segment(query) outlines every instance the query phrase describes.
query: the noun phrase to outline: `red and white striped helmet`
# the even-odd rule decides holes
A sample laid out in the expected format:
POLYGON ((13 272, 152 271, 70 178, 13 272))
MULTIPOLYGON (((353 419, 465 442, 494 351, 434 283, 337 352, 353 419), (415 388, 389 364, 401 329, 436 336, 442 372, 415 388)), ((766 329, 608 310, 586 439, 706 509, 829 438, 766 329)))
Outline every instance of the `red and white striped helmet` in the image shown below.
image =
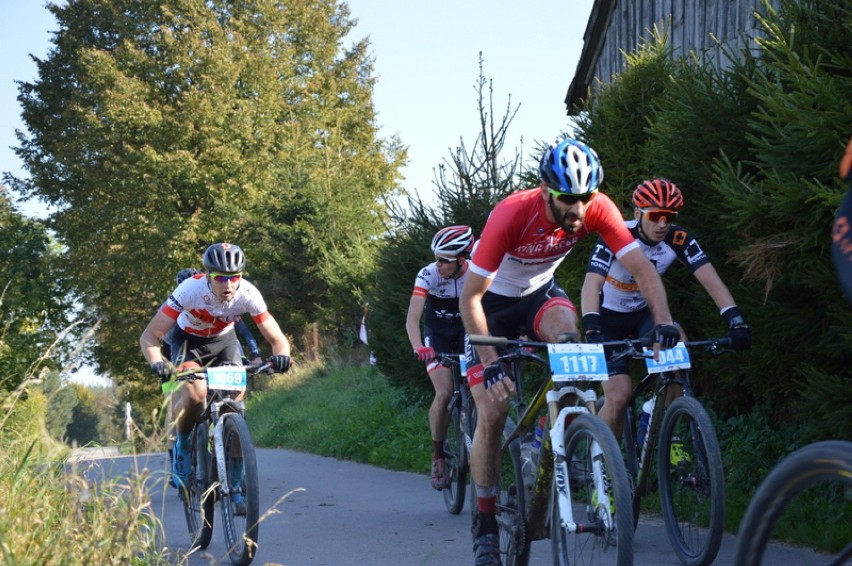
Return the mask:
POLYGON ((473 233, 471 227, 464 225, 446 227, 440 230, 436 233, 432 241, 431 246, 432 251, 435 255, 447 258, 464 257, 469 257, 474 242, 473 233))

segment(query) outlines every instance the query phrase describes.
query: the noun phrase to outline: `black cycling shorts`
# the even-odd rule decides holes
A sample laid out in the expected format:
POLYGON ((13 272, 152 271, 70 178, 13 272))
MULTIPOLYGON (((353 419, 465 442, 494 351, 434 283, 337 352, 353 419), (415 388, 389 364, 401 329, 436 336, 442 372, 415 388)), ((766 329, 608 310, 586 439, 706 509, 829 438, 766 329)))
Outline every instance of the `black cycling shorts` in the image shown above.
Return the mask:
POLYGON ((425 324, 423 339, 424 346, 432 347, 436 353, 445 354, 460 353, 464 346, 464 339, 465 333, 461 320, 456 323, 449 323, 425 324))
MULTIPOLYGON (((551 305, 555 304, 567 306, 576 312, 576 309, 563 289, 556 284, 554 279, 540 289, 525 297, 509 297, 488 292, 483 296, 482 303, 486 316, 491 336, 500 336, 515 340, 524 334, 529 340, 542 340, 536 333, 537 322, 540 318, 546 305, 551 305)), ((467 367, 471 367, 479 363, 479 357, 465 338, 465 351, 467 367)))
MULTIPOLYGON (((600 317, 601 331, 606 339, 611 340, 636 339, 648 335, 654 327, 652 314, 647 306, 636 311, 630 312, 619 312, 604 308, 600 308, 600 317)), ((615 362, 608 363, 608 369, 609 375, 629 374, 629 367, 630 357, 620 359, 615 362)))
POLYGON ((211 337, 202 337, 190 334, 175 326, 171 334, 171 342, 172 364, 178 368, 185 361, 193 361, 204 367, 214 367, 227 364, 242 365, 242 354, 234 332, 228 332, 222 335, 211 337))

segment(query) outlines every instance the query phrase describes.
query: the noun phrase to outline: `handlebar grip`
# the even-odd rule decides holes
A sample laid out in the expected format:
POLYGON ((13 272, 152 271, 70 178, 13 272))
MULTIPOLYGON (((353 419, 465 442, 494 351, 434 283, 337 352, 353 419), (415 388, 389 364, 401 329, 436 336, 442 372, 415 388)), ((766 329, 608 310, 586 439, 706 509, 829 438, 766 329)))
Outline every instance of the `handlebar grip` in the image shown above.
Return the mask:
POLYGON ((498 337, 486 335, 469 335, 468 337, 471 344, 478 345, 485 345, 499 347, 506 347, 508 343, 508 339, 505 337, 498 337))

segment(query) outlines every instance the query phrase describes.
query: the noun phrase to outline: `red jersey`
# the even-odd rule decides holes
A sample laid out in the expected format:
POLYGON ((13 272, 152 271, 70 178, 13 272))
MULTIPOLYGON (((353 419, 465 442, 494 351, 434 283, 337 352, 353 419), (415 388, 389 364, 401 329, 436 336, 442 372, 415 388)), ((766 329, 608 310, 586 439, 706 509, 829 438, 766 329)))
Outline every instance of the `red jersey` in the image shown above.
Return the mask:
POLYGON ((597 232, 618 258, 639 245, 626 226, 621 213, 613 201, 606 194, 596 193, 587 206, 582 228, 576 233, 569 233, 547 219, 547 203, 542 196, 540 187, 513 193, 496 205, 490 215, 474 250, 470 266, 471 272, 493 280, 488 291, 505 296, 518 297, 529 295, 550 281, 561 262, 579 241, 590 233, 597 232))

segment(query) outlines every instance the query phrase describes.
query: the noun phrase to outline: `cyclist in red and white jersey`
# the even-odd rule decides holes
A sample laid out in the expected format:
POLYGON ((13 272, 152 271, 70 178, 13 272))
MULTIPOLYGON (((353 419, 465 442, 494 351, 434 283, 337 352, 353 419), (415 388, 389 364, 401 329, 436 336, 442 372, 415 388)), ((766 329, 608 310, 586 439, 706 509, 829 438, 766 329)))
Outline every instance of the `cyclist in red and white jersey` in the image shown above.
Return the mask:
POLYGON ((436 352, 447 353, 460 352, 464 344, 464 333, 458 301, 468 271, 468 262, 474 239, 472 229, 468 226, 451 226, 439 230, 432 239, 431 248, 436 261, 422 268, 416 277, 406 319, 406 330, 415 355, 424 363, 436 393, 429 411, 429 420, 432 442, 431 486, 440 491, 449 485, 449 478, 445 473, 444 441, 449 417, 448 405, 453 391, 452 370, 435 358, 436 352), (425 323, 421 334, 421 317, 425 311, 425 323))
MULTIPOLYGON (((164 382, 172 377, 173 367, 162 355, 159 342, 175 327, 171 339, 173 358, 178 366, 186 362, 195 362, 203 367, 228 364, 241 365, 241 355, 234 333, 234 323, 245 313, 249 313, 263 336, 271 345, 273 370, 280 372, 287 371, 291 365, 289 342, 274 318, 268 311, 262 296, 255 286, 241 277, 247 261, 240 246, 228 243, 217 243, 208 247, 203 256, 203 264, 208 273, 202 277, 190 277, 179 284, 149 323, 139 339, 142 352, 155 374, 164 382)), ((173 473, 177 480, 184 482, 189 470, 189 435, 203 408, 207 393, 206 381, 183 382, 174 394, 174 404, 176 436, 173 473)))
MULTIPOLYGON (((712 298, 729 328, 732 349, 748 349, 751 345, 751 333, 741 310, 696 239, 684 228, 673 223, 684 203, 682 192, 673 182, 658 178, 641 182, 633 192, 634 219, 626 223, 632 235, 636 237, 640 248, 661 275, 677 260, 686 265, 712 298)), ((648 305, 634 277, 616 257, 606 243, 599 239, 590 257, 581 296, 583 315, 583 328, 588 342, 602 342, 645 336, 653 324, 648 305)), ((609 380, 602 383, 605 401, 599 415, 620 439, 624 410, 633 391, 629 371, 629 357, 609 364, 609 380)), ((685 340, 687 335, 681 330, 681 339, 685 340)))
MULTIPOLYGON (((557 267, 580 240, 591 233, 598 233, 611 248, 622 263, 634 274, 654 313, 655 350, 675 346, 679 337, 678 329, 672 323, 664 288, 659 276, 626 227, 620 212, 610 198, 597 191, 603 179, 603 169, 595 152, 582 142, 567 138, 544 152, 539 168, 542 183, 539 187, 516 192, 497 204, 488 219, 474 253, 460 302, 465 329, 468 334, 489 334, 514 338, 523 332, 533 340, 556 342, 561 334, 577 332, 576 308, 553 278, 557 267)), ((515 388, 513 381, 496 361, 498 354, 494 347, 466 346, 468 377, 478 414, 471 463, 476 490, 478 513, 474 528, 474 550, 477 565, 499 564, 499 542, 494 510, 499 488, 499 447, 508 407, 508 400, 515 388)))

